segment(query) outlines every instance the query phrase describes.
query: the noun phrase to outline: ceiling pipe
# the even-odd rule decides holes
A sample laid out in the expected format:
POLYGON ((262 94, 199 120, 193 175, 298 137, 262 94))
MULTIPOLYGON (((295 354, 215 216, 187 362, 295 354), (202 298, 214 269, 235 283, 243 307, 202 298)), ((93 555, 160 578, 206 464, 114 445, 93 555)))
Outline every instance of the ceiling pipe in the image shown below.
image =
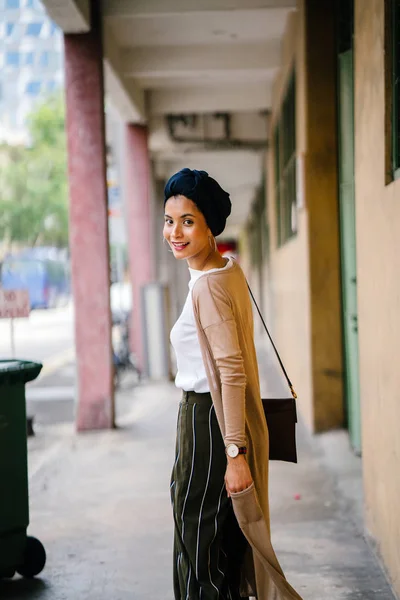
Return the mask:
MULTIPOLYGON (((268 140, 252 140, 236 139, 231 137, 231 115, 228 113, 215 113, 212 117, 223 120, 224 130, 224 137, 220 138, 205 136, 200 137, 198 136, 192 137, 179 135, 175 133, 177 125, 181 124, 189 128, 193 129, 197 126, 200 116, 195 114, 167 115, 165 118, 170 138, 174 143, 195 145, 197 151, 199 145, 207 149, 250 149, 255 150, 266 149, 269 145, 268 140)), ((206 115, 201 115, 204 124, 206 115)))

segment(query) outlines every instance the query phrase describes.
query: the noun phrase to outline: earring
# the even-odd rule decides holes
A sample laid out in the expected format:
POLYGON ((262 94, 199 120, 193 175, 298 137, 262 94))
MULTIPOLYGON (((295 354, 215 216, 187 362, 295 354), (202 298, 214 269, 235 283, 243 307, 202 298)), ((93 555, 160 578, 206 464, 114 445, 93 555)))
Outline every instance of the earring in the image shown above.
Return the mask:
POLYGON ((214 251, 214 252, 218 252, 216 251, 218 250, 216 240, 214 236, 208 236, 210 248, 215 250, 214 251), (214 243, 214 247, 213 249, 212 243, 212 239, 214 243))
MULTIPOLYGON (((173 253, 173 251, 169 246, 168 244, 168 251, 172 253, 173 253)), ((166 241, 166 240, 163 236, 163 245, 166 241)))

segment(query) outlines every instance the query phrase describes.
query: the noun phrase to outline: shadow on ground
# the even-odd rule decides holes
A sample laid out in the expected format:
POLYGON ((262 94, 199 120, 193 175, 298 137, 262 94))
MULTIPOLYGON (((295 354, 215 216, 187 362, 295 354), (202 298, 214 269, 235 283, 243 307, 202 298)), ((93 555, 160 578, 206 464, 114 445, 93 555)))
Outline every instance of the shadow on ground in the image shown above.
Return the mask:
POLYGON ((20 600, 36 600, 44 597, 44 592, 50 590, 50 586, 43 580, 39 579, 27 579, 16 577, 11 580, 0 580, 0 597, 9 600, 17 599, 20 600))

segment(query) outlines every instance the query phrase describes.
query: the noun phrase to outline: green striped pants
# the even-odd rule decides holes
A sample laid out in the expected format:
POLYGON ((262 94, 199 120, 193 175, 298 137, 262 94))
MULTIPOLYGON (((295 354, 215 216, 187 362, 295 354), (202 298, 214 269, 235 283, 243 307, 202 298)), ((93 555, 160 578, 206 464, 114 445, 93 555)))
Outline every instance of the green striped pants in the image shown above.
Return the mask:
POLYGON ((176 454, 171 481, 171 496, 175 528, 174 541, 174 588, 175 600, 239 600, 240 569, 247 543, 238 525, 233 512, 232 504, 226 493, 224 479, 227 464, 224 446, 211 398, 210 393, 183 392, 183 397, 179 407, 177 430, 176 454))

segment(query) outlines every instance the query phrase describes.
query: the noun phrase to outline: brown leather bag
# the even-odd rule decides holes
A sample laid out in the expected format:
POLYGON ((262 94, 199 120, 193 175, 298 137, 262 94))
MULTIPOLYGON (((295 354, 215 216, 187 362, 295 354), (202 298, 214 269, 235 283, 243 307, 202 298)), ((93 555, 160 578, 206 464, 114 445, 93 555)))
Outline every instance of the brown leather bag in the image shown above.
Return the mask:
POLYGON ((247 283, 250 294, 256 307, 274 350, 291 392, 291 397, 287 398, 273 398, 262 399, 263 406, 268 428, 269 436, 269 460, 278 460, 297 463, 296 434, 297 413, 296 408, 296 401, 297 395, 290 380, 274 343, 252 292, 248 283, 247 283))

